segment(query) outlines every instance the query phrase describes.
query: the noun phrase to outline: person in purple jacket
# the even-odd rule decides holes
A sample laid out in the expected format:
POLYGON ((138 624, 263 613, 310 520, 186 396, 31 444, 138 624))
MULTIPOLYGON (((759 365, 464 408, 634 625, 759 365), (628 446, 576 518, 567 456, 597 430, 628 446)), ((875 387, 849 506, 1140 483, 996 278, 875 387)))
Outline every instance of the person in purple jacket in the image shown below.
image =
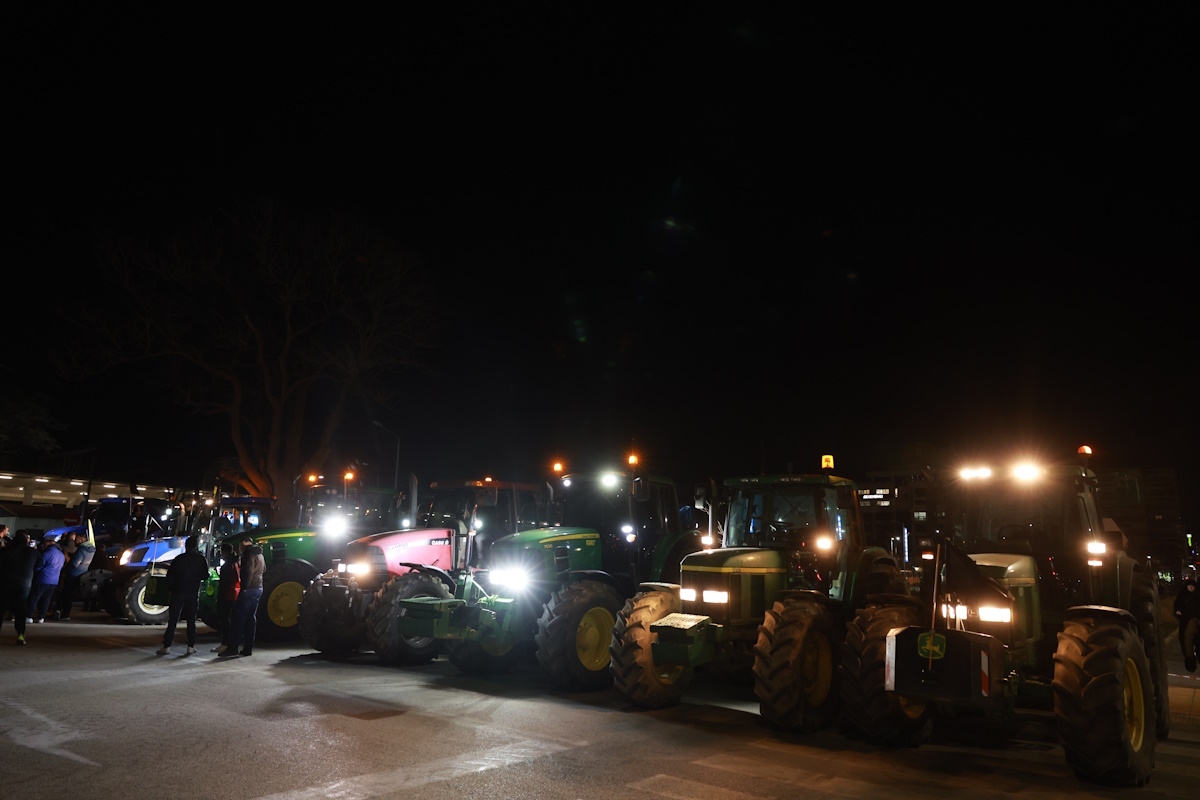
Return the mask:
POLYGON ((65 555, 56 542, 44 540, 34 571, 32 586, 29 598, 28 613, 30 617, 26 622, 43 623, 53 595, 58 585, 62 569, 65 563, 65 555))

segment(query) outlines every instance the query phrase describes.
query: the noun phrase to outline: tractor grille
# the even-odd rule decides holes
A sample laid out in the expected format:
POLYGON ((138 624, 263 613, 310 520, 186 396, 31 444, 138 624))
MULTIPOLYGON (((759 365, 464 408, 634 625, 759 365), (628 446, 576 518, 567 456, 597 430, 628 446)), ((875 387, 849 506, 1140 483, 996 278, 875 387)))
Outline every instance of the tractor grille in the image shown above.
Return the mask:
POLYGON ((683 601, 683 613, 709 616, 717 623, 760 622, 765 611, 765 588, 763 575, 721 572, 701 572, 684 569, 682 575, 683 588, 696 590, 696 601, 683 601), (703 599, 704 590, 728 592, 728 603, 706 603, 703 599))

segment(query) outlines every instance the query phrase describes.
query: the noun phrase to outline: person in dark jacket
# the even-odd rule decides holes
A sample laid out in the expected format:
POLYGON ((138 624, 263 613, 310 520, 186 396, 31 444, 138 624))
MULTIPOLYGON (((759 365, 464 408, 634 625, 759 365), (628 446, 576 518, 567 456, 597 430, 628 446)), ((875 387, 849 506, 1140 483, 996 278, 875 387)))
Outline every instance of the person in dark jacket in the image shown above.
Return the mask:
POLYGON ((218 656, 222 658, 252 655, 256 632, 257 609, 263 593, 263 576, 265 572, 265 561, 260 547, 254 544, 252 539, 244 538, 240 545, 241 553, 240 576, 241 586, 231 619, 230 638, 228 648, 218 656))
POLYGON ((1179 639, 1185 660, 1185 665, 1189 672, 1195 672, 1197 668, 1197 647, 1200 637, 1200 592, 1194 579, 1188 578, 1174 600, 1174 612, 1179 624, 1179 639))
POLYGON ((221 545, 221 563, 217 596, 217 612, 218 628, 221 638, 220 645, 212 650, 220 655, 228 649, 229 644, 232 612, 239 592, 240 584, 239 580, 240 570, 239 559, 235 557, 232 544, 226 542, 221 545))
POLYGON ((6 613, 11 611, 17 635, 16 645, 25 645, 27 605, 38 555, 37 550, 30 547, 27 534, 19 532, 6 547, 0 550, 0 627, 6 613))
POLYGON ((65 561, 65 555, 55 542, 46 539, 42 544, 34 572, 32 588, 30 593, 28 613, 30 618, 26 620, 42 624, 49 608, 52 596, 57 588, 65 561))
POLYGON ((169 615, 162 646, 156 653, 161 656, 169 653, 181 614, 187 625, 187 655, 195 654, 196 625, 199 586, 206 578, 209 570, 207 560, 198 551, 198 538, 193 535, 186 540, 184 553, 171 560, 165 579, 170 592, 169 615))
POLYGON ((90 568, 90 564, 95 552, 95 544, 87 534, 67 534, 74 539, 64 549, 64 554, 68 556, 65 568, 66 576, 60 576, 61 588, 59 595, 59 620, 69 620, 82 577, 90 568))

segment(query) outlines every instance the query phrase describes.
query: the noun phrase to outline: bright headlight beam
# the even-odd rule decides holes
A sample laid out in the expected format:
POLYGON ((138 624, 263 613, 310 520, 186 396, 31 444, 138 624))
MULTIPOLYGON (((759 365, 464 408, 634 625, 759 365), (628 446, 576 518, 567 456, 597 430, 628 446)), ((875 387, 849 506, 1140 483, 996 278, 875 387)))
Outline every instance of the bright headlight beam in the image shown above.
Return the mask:
POLYGON ((696 589, 682 588, 680 592, 681 599, 685 601, 696 601, 696 589))
POLYGON ((1010 623, 1012 615, 1010 608, 1000 607, 981 606, 978 610, 978 616, 981 622, 1010 623))
POLYGON ((1104 554, 1106 551, 1106 543, 1093 541, 1087 543, 1087 552, 1093 554, 1104 554))
POLYGON ((702 595, 703 602, 719 604, 728 603, 728 591, 705 590, 702 595))
POLYGON ((820 550, 830 550, 833 546, 833 541, 831 537, 823 536, 816 540, 816 547, 820 550))

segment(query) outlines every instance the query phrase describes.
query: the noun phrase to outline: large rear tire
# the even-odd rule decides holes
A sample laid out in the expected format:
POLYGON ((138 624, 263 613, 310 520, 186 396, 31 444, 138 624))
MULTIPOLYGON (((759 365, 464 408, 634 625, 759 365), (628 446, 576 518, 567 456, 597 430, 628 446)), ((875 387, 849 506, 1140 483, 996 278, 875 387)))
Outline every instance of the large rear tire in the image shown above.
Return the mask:
POLYGON ((681 610, 681 604, 673 593, 665 591, 647 591, 627 600, 617 617, 612 633, 609 651, 611 660, 610 669, 616 689, 627 701, 639 707, 656 709, 668 707, 678 703, 695 673, 691 666, 655 664, 651 647, 657 636, 651 630, 652 623, 681 610))
POLYGON ((1082 779, 1112 784, 1140 786, 1148 780, 1153 767, 1156 742, 1154 690, 1149 662, 1134 620, 1098 616, 1067 619, 1058 638, 1053 684, 1055 699, 1054 708, 1059 737, 1069 766, 1082 779))
POLYGON ((768 610, 760 627, 754 653, 755 692, 760 702, 760 715, 777 728, 814 732, 830 726, 836 718, 840 705, 840 691, 838 683, 838 660, 842 636, 835 637, 835 621, 825 605, 817 600, 801 597, 782 597, 768 610))
POLYGON ((605 688, 611 684, 609 647, 615 622, 623 601, 614 588, 598 581, 586 580, 567 585, 554 592, 543 608, 535 636, 536 656, 546 676, 558 687, 574 691, 592 691, 605 688))
POLYGON ((286 563, 276 568, 268 567, 264 577, 264 590, 258 609, 257 638, 266 641, 278 641, 299 638, 298 620, 300 604, 307 588, 318 573, 313 567, 302 563, 286 563))
POLYGON ((909 598, 899 595, 881 595, 865 608, 859 610, 848 625, 842 655, 840 676, 841 680, 842 718, 847 728, 876 743, 916 747, 929 735, 932 725, 931 710, 926 705, 911 702, 885 690, 886 638, 890 629, 921 624, 919 606, 909 598))
POLYGON ((420 597, 432 597, 450 600, 452 596, 446 585, 435 577, 423 572, 409 572, 389 580, 376 594, 367 612, 367 641, 382 663, 397 666, 409 666, 426 663, 435 658, 439 650, 439 641, 431 637, 402 636, 399 631, 398 619, 405 613, 398 604, 402 600, 420 597))
POLYGON ((1136 619, 1149 664, 1154 687, 1154 701, 1156 716, 1156 736, 1158 741, 1164 741, 1169 737, 1170 721, 1168 682, 1165 653, 1159 614, 1159 594, 1157 582, 1154 576, 1148 573, 1134 572, 1130 610, 1136 619))
POLYGON ((148 570, 138 573, 117 591, 125 617, 130 621, 141 625, 160 624, 165 624, 169 617, 169 606, 151 604, 146 601, 146 592, 147 584, 150 574, 148 570))
POLYGON ((353 598, 356 591, 353 581, 347 582, 338 578, 336 571, 331 570, 315 579, 306 590, 298 611, 298 628, 300 637, 310 648, 332 656, 346 655, 359 650, 366 638, 366 625, 364 619, 356 619, 353 614, 353 598))

